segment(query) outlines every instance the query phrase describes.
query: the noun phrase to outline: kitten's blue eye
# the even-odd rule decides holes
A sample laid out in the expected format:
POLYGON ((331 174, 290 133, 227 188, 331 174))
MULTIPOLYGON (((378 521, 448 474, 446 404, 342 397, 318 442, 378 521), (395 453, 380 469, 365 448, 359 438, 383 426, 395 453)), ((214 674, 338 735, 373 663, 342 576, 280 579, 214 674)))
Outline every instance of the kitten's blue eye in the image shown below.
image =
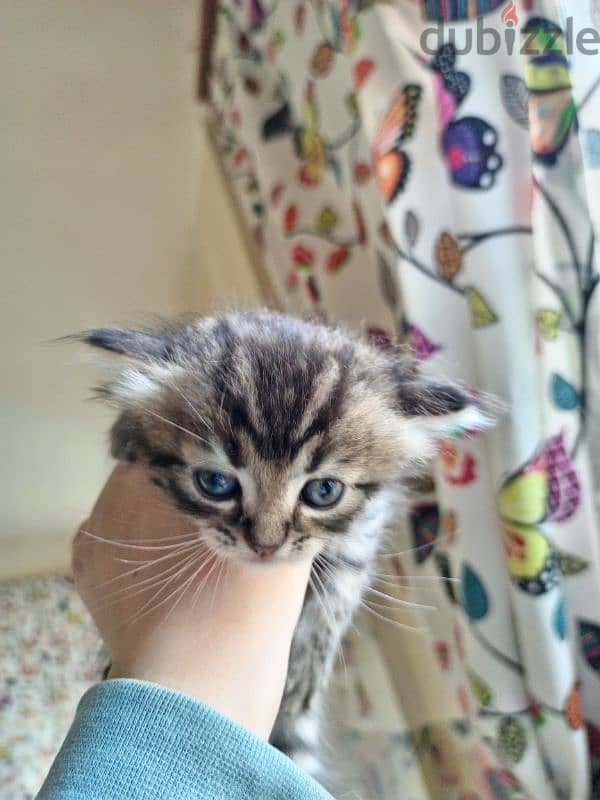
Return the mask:
POLYGON ((302 490, 301 495, 302 500, 311 506, 319 508, 325 508, 333 506, 338 502, 342 495, 344 487, 343 483, 337 480, 329 478, 312 480, 306 483, 302 490))
POLYGON ((205 495, 218 500, 228 499, 235 495, 240 488, 239 483, 235 477, 221 472, 202 470, 197 470, 194 474, 194 478, 196 485, 205 495))

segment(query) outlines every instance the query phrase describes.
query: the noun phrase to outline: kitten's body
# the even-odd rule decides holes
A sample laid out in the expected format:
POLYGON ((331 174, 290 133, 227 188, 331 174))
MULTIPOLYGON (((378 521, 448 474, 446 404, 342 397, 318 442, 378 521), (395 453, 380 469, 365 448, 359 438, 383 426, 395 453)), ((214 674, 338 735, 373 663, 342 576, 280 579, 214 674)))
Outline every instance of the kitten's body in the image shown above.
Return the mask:
POLYGON ((112 431, 112 451, 116 458, 145 461, 155 480, 180 509, 197 520, 199 535, 218 555, 261 563, 308 556, 314 558, 313 575, 293 641, 286 689, 271 741, 314 774, 319 774, 319 719, 321 698, 342 639, 370 579, 377 548, 386 527, 396 515, 403 473, 424 463, 434 452, 438 437, 459 428, 477 428, 485 420, 462 389, 422 378, 407 358, 393 351, 383 352, 338 330, 267 312, 228 314, 154 332, 102 329, 83 335, 87 343, 119 354, 116 376, 98 391, 121 411, 112 431), (233 480, 234 492, 224 499, 206 495, 197 480, 207 474, 233 480), (331 484, 343 484, 342 494, 330 507, 313 506, 305 493, 310 482, 328 492, 331 484))
POLYGON ((321 560, 313 568, 313 579, 307 593, 302 613, 293 641, 287 683, 277 722, 271 737, 271 742, 314 776, 321 779, 324 768, 320 753, 320 740, 323 691, 326 687, 343 638, 359 606, 366 587, 371 586, 377 549, 389 525, 395 521, 399 512, 401 494, 395 485, 379 491, 350 525, 344 540, 333 540, 324 546, 321 557, 327 567, 320 568, 321 560))

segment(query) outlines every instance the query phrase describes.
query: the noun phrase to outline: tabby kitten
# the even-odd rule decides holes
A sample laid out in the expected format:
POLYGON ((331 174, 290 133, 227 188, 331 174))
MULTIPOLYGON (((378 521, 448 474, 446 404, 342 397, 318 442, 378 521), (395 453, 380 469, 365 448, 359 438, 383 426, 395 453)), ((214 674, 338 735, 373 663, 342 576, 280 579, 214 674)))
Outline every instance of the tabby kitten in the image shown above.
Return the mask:
POLYGON ((82 334, 86 343, 117 354, 115 375, 97 391, 121 412, 112 429, 112 453, 117 459, 142 461, 175 505, 197 522, 198 536, 221 557, 266 564, 308 555, 314 559, 313 578, 293 640, 286 688, 271 741, 314 775, 320 772, 319 725, 321 699, 343 636, 369 582, 380 537, 397 515, 402 479, 433 456, 440 436, 484 426, 486 418, 463 388, 423 377, 408 357, 393 350, 383 351, 340 330, 266 311, 229 313, 159 330, 98 329, 82 334), (326 608, 314 589, 316 584, 327 594, 326 608))

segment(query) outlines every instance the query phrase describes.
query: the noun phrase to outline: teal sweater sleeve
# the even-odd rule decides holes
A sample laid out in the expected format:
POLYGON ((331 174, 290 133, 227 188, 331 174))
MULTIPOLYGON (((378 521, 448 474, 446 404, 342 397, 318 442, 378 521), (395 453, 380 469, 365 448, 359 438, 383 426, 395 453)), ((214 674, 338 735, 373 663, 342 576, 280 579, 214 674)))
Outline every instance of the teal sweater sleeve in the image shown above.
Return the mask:
POLYGON ((117 798, 132 800, 295 800, 332 800, 328 793, 277 750, 210 707, 180 693, 142 681, 115 679, 95 685, 81 699, 73 724, 38 796, 38 800, 107 800, 117 798))

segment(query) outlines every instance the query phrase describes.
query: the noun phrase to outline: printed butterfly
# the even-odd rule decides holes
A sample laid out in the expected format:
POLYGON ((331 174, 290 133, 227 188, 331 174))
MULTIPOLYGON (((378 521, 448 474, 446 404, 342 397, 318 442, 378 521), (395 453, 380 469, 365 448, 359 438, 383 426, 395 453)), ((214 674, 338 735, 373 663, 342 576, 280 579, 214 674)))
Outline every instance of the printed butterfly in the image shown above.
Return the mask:
POLYGON ((422 92, 421 86, 409 83, 397 95, 385 114, 374 141, 374 171, 380 191, 387 203, 391 203, 405 187, 411 169, 411 160, 401 146, 412 137, 415 129, 422 92))
POLYGON ((498 135, 494 127, 480 117, 470 116, 455 119, 456 112, 470 90, 471 81, 467 74, 455 69, 456 50, 453 44, 448 43, 442 46, 428 65, 434 74, 434 84, 441 135, 441 143, 443 152, 453 183, 464 188, 486 190, 494 184, 496 174, 503 164, 503 159, 496 151, 498 135))
POLYGON ((544 594, 557 586, 561 575, 575 574, 586 568, 585 562, 554 549, 538 525, 546 521, 563 522, 569 519, 576 513, 580 503, 580 483, 574 466, 567 453, 563 435, 559 434, 545 441, 542 446, 524 466, 506 480, 500 492, 498 503, 503 524, 504 540, 509 570, 514 583, 522 590, 533 595, 544 594), (571 561, 576 564, 576 568, 569 568, 571 561))
POLYGON ((566 56, 566 42, 562 29, 553 22, 542 17, 534 17, 529 20, 523 30, 523 39, 527 46, 527 51, 532 54, 525 68, 525 83, 530 93, 529 104, 530 134, 534 156, 539 161, 549 166, 555 165, 561 152, 567 144, 570 133, 577 121, 577 111, 575 101, 573 97, 569 63, 566 56))

